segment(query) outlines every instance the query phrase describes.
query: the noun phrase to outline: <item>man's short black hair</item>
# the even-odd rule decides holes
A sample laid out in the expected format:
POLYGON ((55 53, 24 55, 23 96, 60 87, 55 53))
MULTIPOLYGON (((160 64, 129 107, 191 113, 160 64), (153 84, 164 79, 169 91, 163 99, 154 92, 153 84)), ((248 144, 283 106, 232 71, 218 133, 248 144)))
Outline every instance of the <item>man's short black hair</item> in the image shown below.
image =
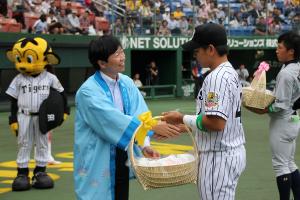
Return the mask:
POLYGON ((111 36, 102 36, 95 39, 90 42, 89 47, 88 55, 90 62, 94 67, 97 70, 101 69, 100 68, 99 64, 98 66, 98 61, 100 60, 106 62, 108 61, 108 57, 117 51, 118 48, 122 46, 120 42, 117 37, 111 36))
MULTIPOLYGON (((226 45, 220 45, 218 46, 214 46, 214 47, 216 50, 219 56, 228 55, 229 53, 229 47, 226 45)), ((206 46, 202 46, 201 48, 206 49, 210 46, 208 45, 204 45, 206 46)))
POLYGON ((299 60, 300 58, 300 37, 296 32, 290 31, 289 32, 283 33, 283 34, 279 36, 278 40, 278 44, 279 43, 283 42, 284 45, 288 50, 293 49, 294 51, 294 59, 299 60))

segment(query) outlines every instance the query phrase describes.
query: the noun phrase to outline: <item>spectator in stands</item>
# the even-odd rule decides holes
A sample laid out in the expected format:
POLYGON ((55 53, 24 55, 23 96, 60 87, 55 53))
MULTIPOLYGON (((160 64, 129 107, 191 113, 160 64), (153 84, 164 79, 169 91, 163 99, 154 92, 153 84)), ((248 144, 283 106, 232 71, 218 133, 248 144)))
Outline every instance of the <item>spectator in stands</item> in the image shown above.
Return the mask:
POLYGON ((194 28, 193 17, 189 17, 188 20, 188 26, 187 35, 192 35, 194 31, 194 28))
POLYGON ((80 26, 82 30, 82 34, 87 35, 88 33, 89 27, 91 23, 90 24, 90 20, 89 16, 90 14, 88 10, 87 10, 80 16, 79 20, 80 22, 80 26))
POLYGON ((186 35, 188 32, 189 25, 187 19, 185 15, 183 15, 179 21, 179 26, 181 34, 186 35))
POLYGON ((47 23, 46 19, 47 21, 47 16, 44 14, 42 14, 39 19, 40 20, 37 20, 34 24, 32 28, 34 33, 39 34, 44 34, 48 33, 48 27, 47 23))
POLYGON ((48 30, 50 34, 62 34, 64 33, 64 29, 62 25, 58 20, 55 15, 54 11, 50 9, 49 14, 47 18, 47 20, 48 30))
POLYGON ((136 85, 137 89, 138 87, 143 97, 147 96, 146 95, 146 91, 145 93, 142 89, 141 91, 141 87, 143 87, 143 84, 140 79, 140 74, 138 73, 137 72, 134 76, 133 80, 135 85, 136 85))
POLYGON ((12 3, 12 17, 16 19, 17 22, 22 24, 22 27, 23 29, 26 28, 24 17, 24 14, 25 10, 22 0, 13 0, 12 3))
POLYGON ((154 5, 155 10, 160 10, 161 4, 161 0, 155 0, 154 5))
POLYGON ((187 8, 192 8, 192 5, 190 0, 180 0, 181 2, 182 7, 187 8))
POLYGON ((216 17, 218 21, 219 24, 223 24, 224 21, 226 17, 226 15, 224 11, 225 7, 224 9, 223 4, 218 4, 218 12, 216 12, 216 17))
POLYGON ((282 27, 280 21, 279 22, 278 18, 275 18, 272 22, 268 27, 268 33, 271 35, 279 35, 281 33, 282 29, 282 27))
POLYGON ((268 2, 267 6, 268 12, 273 12, 274 10, 275 7, 276 9, 276 0, 270 0, 272 1, 268 2))
POLYGON ((259 17, 259 19, 255 27, 254 34, 257 35, 258 35, 262 36, 267 34, 267 30, 266 21, 264 17, 259 17))
POLYGON ((72 10, 72 13, 67 16, 69 20, 69 22, 71 26, 70 32, 72 33, 79 34, 77 33, 82 34, 82 30, 80 26, 80 22, 78 16, 77 17, 77 12, 76 10, 72 10))
POLYGON ((55 2, 56 1, 52 0, 50 2, 50 6, 49 11, 49 13, 51 9, 57 17, 58 13, 59 15, 59 9, 56 7, 55 2))
POLYGON ((292 22, 292 27, 293 31, 297 32, 300 36, 300 13, 298 13, 293 17, 292 22))
POLYGON ((65 10, 65 15, 69 16, 67 15, 72 14, 72 6, 71 2, 67 2, 65 10))
POLYGON ((72 27, 66 14, 64 9, 63 9, 59 11, 59 15, 57 17, 58 21, 62 26, 64 30, 64 33, 70 33, 72 29, 72 27))
POLYGON ((206 8, 205 4, 202 3, 202 5, 201 3, 198 9, 198 16, 197 14, 198 18, 204 18, 208 19, 208 12, 206 8))
POLYGON ((162 16, 163 18, 163 20, 165 20, 169 22, 171 17, 170 10, 170 9, 171 8, 167 7, 166 6, 165 11, 162 16))
POLYGON ((174 18, 177 20, 181 19, 181 18, 184 14, 181 9, 181 8, 180 4, 177 4, 176 7, 176 9, 173 13, 174 18))
POLYGON ((127 23, 126 26, 125 31, 126 35, 131 36, 136 34, 135 31, 135 23, 134 19, 130 18, 129 18, 127 23))
POLYGON ((7 0, 0 0, 0 17, 1 15, 5 17, 7 16, 7 10, 8 12, 7 7, 7 0))
POLYGON ((230 27, 237 28, 241 27, 243 22, 242 16, 241 18, 242 13, 238 12, 234 12, 233 16, 231 18, 229 23, 230 25, 230 27))
POLYGON ((121 18, 117 18, 115 22, 115 24, 114 22, 111 26, 111 30, 113 35, 116 36, 122 35, 124 32, 124 28, 123 24, 121 20, 121 18))
POLYGON ((152 13, 151 9, 150 4, 148 0, 145 0, 141 7, 140 6, 139 12, 141 17, 142 25, 146 27, 146 29, 147 27, 148 29, 152 22, 153 11, 152 13))
POLYGON ((173 13, 171 13, 171 17, 169 21, 168 22, 168 27, 170 30, 172 35, 176 35, 180 34, 180 30, 178 21, 175 19, 173 13))
POLYGON ((252 9, 248 12, 249 20, 249 24, 254 25, 256 24, 258 18, 263 17, 263 13, 258 9, 258 6, 256 1, 253 1, 251 5, 252 7, 252 9))
POLYGON ((160 36, 171 36, 171 32, 169 28, 168 27, 168 22, 167 20, 163 20, 160 26, 159 25, 159 29, 157 35, 160 36))
POLYGON ((140 0, 126 0, 125 2, 126 8, 127 10, 132 12, 137 11, 139 10, 142 4, 142 1, 140 0))
POLYGON ((239 79, 243 87, 246 87, 250 85, 250 84, 247 80, 249 76, 249 73, 247 69, 244 64, 241 64, 239 67, 239 69, 236 69, 236 71, 239 77, 239 79))
POLYGON ((44 0, 41 5, 41 11, 42 13, 47 15, 49 12, 51 7, 50 2, 50 0, 44 0))
POLYGON ((89 7, 88 7, 91 12, 95 14, 95 16, 98 16, 103 17, 103 13, 101 9, 98 8, 93 1, 92 1, 89 7))

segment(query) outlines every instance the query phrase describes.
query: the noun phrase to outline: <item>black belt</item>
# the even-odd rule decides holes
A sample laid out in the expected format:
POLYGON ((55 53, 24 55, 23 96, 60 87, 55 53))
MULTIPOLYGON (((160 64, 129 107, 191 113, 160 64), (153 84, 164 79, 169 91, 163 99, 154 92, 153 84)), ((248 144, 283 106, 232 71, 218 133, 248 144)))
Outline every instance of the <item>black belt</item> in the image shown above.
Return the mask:
POLYGON ((39 112, 26 112, 23 110, 21 110, 21 114, 22 113, 26 115, 35 116, 39 115, 39 112))

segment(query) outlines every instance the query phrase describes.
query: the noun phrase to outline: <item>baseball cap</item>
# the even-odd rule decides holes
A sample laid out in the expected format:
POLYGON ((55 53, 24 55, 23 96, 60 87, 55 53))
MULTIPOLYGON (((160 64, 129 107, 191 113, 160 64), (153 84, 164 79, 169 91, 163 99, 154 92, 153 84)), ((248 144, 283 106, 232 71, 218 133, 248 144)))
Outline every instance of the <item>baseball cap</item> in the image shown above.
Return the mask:
POLYGON ((197 26, 195 29, 194 34, 191 40, 186 43, 182 45, 182 49, 190 51, 204 46, 210 45, 210 44, 214 46, 220 46, 227 45, 227 37, 225 29, 221 25, 213 23, 208 23, 206 24, 197 26))

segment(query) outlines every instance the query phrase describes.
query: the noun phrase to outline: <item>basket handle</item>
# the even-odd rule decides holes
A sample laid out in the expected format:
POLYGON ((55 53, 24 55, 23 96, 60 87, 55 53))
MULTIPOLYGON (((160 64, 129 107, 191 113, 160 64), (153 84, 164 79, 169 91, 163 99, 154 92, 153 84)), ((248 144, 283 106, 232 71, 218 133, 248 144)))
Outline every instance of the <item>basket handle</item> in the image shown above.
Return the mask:
MULTIPOLYGON (((139 125, 132 136, 131 140, 128 147, 129 151, 130 160, 134 170, 135 170, 136 163, 135 161, 133 148, 134 142, 135 137, 139 129, 140 128, 144 125, 142 124, 140 125, 139 125)), ((196 162, 197 164, 198 162, 198 150, 197 145, 193 136, 192 133, 189 128, 185 125, 186 129, 188 130, 187 132, 191 139, 192 139, 193 147, 193 151, 196 162)), ((161 116, 157 116, 155 117, 151 118, 153 119, 159 120, 163 117, 161 116)))

